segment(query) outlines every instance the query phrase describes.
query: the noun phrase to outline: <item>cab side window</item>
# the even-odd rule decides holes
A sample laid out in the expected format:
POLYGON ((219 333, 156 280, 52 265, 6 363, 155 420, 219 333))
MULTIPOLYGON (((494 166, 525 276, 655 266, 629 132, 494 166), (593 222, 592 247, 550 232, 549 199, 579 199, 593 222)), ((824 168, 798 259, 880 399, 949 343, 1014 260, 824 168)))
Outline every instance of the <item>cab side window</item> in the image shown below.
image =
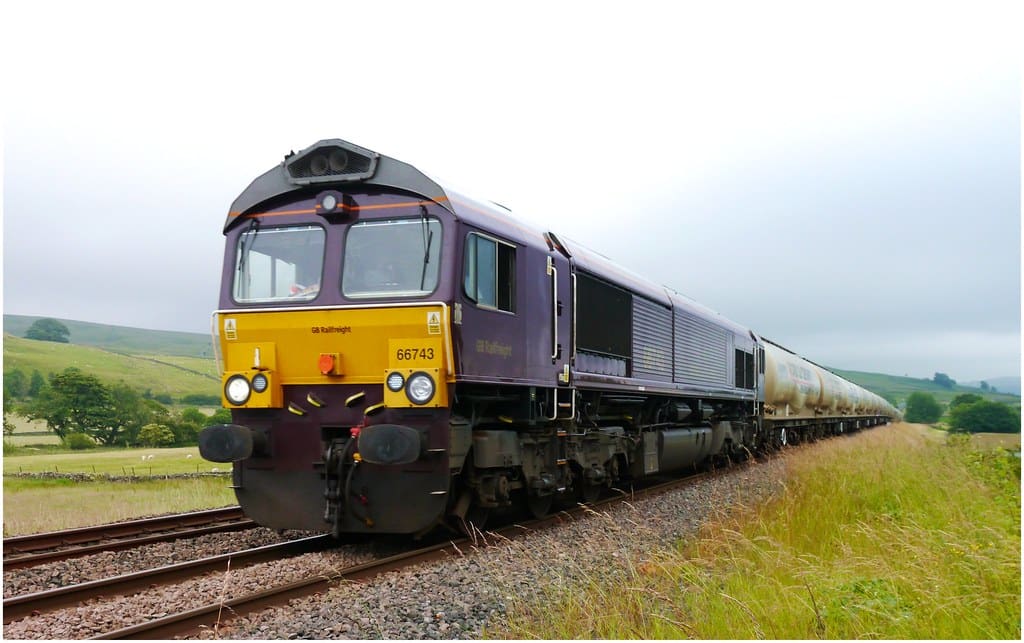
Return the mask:
POLYGON ((464 276, 464 291, 467 297, 479 306, 509 312, 515 312, 515 246, 475 233, 471 233, 466 237, 464 276))

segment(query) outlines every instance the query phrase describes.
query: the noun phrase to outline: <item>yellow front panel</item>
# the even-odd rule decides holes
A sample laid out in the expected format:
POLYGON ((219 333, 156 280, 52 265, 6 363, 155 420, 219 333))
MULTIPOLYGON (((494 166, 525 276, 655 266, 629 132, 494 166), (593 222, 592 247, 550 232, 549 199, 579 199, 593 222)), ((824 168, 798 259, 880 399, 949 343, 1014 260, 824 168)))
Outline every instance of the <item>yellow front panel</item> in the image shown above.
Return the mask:
MULTIPOLYGON (((447 402, 445 382, 454 382, 454 374, 450 372, 450 342, 447 311, 443 304, 424 306, 278 311, 232 311, 219 313, 217 321, 225 374, 267 372, 274 386, 290 385, 349 384, 382 385, 389 369, 436 369, 438 391, 437 400, 447 402), (336 367, 325 374, 323 355, 333 355, 336 367)), ((268 395, 243 406, 263 406, 272 399, 279 404, 280 395, 268 395)))

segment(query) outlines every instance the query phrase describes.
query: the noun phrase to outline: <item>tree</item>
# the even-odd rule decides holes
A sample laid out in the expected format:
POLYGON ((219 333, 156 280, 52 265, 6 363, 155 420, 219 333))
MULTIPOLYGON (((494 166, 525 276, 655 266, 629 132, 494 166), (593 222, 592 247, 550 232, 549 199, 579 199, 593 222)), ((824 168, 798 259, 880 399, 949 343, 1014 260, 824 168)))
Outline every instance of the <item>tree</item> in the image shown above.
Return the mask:
POLYGON ((34 398, 38 395, 45 385, 46 381, 40 372, 36 369, 34 369, 31 376, 26 396, 34 398))
POLYGON ((943 373, 936 372, 933 378, 933 382, 938 385, 944 388, 951 389, 956 384, 955 380, 952 380, 947 374, 943 373))
POLYGON ((54 433, 63 440, 70 432, 81 432, 91 435, 95 432, 103 429, 114 422, 112 398, 109 391, 96 377, 89 375, 74 367, 69 367, 60 373, 51 375, 48 384, 26 409, 29 419, 43 419, 54 433))
POLYGON ((153 415, 145 405, 139 393, 121 381, 109 389, 112 406, 111 423, 106 427, 97 430, 92 433, 93 437, 104 445, 127 444, 134 443, 142 426, 153 421, 153 415))
POLYGON ((48 341, 65 343, 69 342, 70 331, 63 323, 51 318, 45 318, 35 321, 29 328, 26 333, 25 337, 34 340, 48 341))
POLYGON ((3 374, 3 391, 5 396, 9 396, 13 398, 24 398, 28 391, 28 380, 25 375, 21 370, 16 368, 3 374))
POLYGON ((1015 433, 1021 432, 1021 419, 1018 411, 1004 404, 981 399, 973 403, 960 405, 950 410, 950 425, 954 430, 969 432, 1015 433))
POLYGON ((906 410, 904 417, 905 421, 915 423, 932 423, 937 421, 941 418, 943 410, 941 406, 935 399, 933 395, 922 392, 914 392, 907 397, 906 410))
POLYGON ((953 398, 949 405, 951 411, 955 408, 961 405, 970 404, 980 401, 983 399, 980 395, 969 393, 964 393, 958 395, 953 398))
POLYGON ((152 447, 159 447, 170 446, 174 443, 175 439, 174 433, 165 425, 152 423, 144 426, 140 429, 138 438, 141 444, 152 447))
POLYGON ((989 384, 985 381, 980 382, 980 387, 982 391, 988 391, 990 387, 989 388, 989 384))
POLYGON ((196 443, 199 433, 209 422, 207 416, 197 409, 192 407, 182 409, 177 421, 171 427, 175 437, 175 443, 179 445, 191 445, 196 443))

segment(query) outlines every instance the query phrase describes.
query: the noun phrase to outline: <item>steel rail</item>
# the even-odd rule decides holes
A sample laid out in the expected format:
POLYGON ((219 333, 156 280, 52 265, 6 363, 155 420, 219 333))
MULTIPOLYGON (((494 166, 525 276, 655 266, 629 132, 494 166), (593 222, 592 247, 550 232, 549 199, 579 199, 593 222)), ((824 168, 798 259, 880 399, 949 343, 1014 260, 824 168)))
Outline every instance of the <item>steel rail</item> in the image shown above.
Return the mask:
POLYGON ((3 569, 16 569, 79 556, 100 551, 115 551, 146 544, 184 537, 192 537, 208 533, 246 529, 256 526, 254 522, 246 518, 239 507, 208 510, 88 527, 5 538, 3 542, 3 569))
POLYGON ((224 570, 229 564, 236 569, 259 563, 321 550, 330 545, 334 541, 328 536, 321 535, 234 552, 123 575, 3 599, 3 621, 4 625, 28 616, 78 604, 83 601, 100 596, 123 595, 158 584, 169 584, 210 572, 224 570))

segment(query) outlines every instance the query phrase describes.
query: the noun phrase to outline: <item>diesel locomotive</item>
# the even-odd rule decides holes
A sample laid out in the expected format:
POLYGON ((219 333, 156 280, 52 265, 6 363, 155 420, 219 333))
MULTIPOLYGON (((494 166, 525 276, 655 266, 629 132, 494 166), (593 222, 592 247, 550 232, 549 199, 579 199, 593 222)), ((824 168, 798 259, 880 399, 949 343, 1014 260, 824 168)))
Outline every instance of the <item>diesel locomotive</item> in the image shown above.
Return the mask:
POLYGON ((248 186, 232 204, 223 228, 226 239, 219 305, 212 322, 224 406, 232 410, 232 424, 207 427, 200 435, 200 451, 207 460, 233 463, 232 486, 246 515, 270 528, 328 532, 422 534, 441 525, 482 527, 489 514, 515 508, 543 516, 555 502, 589 501, 613 485, 816 437, 885 423, 898 414, 885 400, 671 290, 651 284, 565 237, 526 225, 501 206, 462 195, 406 163, 336 138, 291 154, 248 186))

